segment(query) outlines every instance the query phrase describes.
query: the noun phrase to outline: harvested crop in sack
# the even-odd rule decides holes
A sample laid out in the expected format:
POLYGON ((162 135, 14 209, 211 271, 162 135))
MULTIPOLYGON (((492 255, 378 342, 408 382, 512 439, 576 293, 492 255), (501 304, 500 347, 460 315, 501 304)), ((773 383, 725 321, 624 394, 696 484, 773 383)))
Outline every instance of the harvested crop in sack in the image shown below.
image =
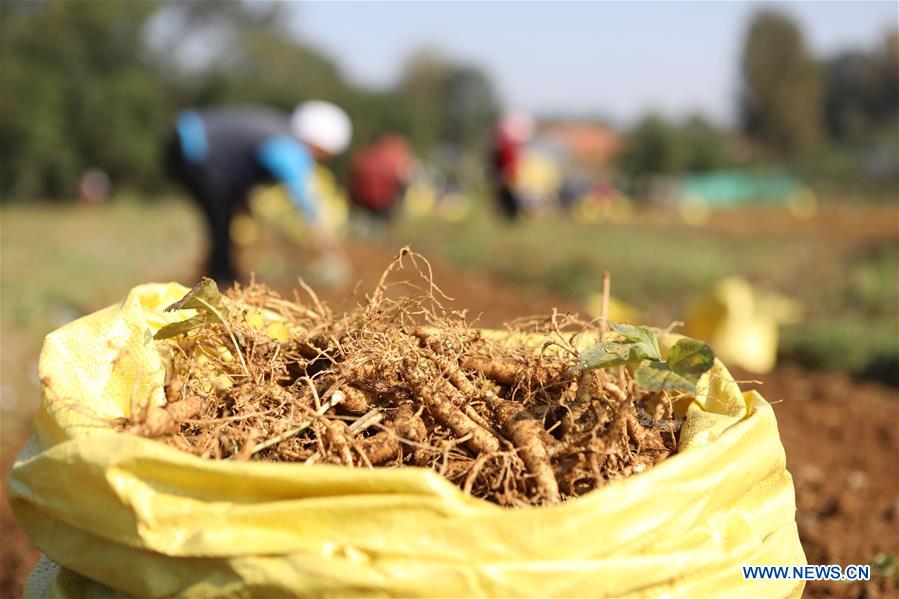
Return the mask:
POLYGON ((288 301, 261 285, 234 288, 226 299, 207 278, 166 311, 195 310, 197 315, 162 328, 154 337, 166 340, 164 350, 171 358, 164 406, 150 406, 117 423, 121 430, 154 438, 203 458, 340 464, 349 467, 427 467, 440 473, 470 494, 505 506, 550 504, 594 490, 613 480, 641 472, 675 452, 686 401, 695 395, 698 378, 712 367, 714 358, 708 346, 688 338, 677 340, 663 360, 655 332, 645 327, 612 323, 610 334, 579 352, 577 338, 594 333, 599 325, 557 314, 516 322, 502 338, 494 338, 468 324, 463 315, 445 309, 424 258, 404 250, 363 305, 338 318, 310 292, 308 302, 288 301), (424 280, 423 292, 394 299, 388 298, 389 276, 406 263, 424 280))
POLYGON ((423 259, 406 252, 358 309, 338 318, 314 298, 285 300, 256 285, 220 295, 206 282, 191 291, 177 284, 138 286, 120 303, 72 322, 47 336, 39 365, 43 394, 33 437, 20 453, 10 476, 8 493, 14 513, 31 539, 46 555, 29 580, 26 597, 398 596, 799 597, 801 580, 745 580, 741 565, 805 565, 795 521, 795 498, 772 408, 757 392, 742 393, 727 371, 700 343, 635 327, 587 323, 559 314, 519 321, 503 332, 473 329, 460 315, 444 309, 423 259), (397 299, 393 272, 415 265, 419 294, 397 299))

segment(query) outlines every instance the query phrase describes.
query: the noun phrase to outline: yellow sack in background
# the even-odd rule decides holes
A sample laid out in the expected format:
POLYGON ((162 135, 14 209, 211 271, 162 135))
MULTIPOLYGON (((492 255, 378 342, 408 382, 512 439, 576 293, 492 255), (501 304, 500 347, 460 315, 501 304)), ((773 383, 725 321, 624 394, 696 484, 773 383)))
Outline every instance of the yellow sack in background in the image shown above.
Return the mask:
POLYGON ((713 288, 695 298, 687 313, 684 330, 685 334, 709 343, 719 358, 754 373, 767 373, 774 369, 778 353, 779 325, 792 324, 799 321, 803 308, 799 302, 775 293, 758 291, 743 277, 726 277, 717 281, 713 288))
POLYGON ((700 397, 690 405, 681 434, 680 452, 646 472, 556 506, 508 509, 469 496, 433 471, 422 469, 350 469, 340 466, 204 460, 149 439, 113 431, 108 422, 147 402, 162 404, 165 368, 152 335, 162 325, 185 317, 161 311, 188 290, 177 284, 137 286, 124 302, 67 324, 47 337, 40 359, 43 399, 32 439, 21 452, 10 475, 9 496, 15 514, 35 544, 57 565, 43 560, 33 574, 25 595, 65 597, 131 595, 148 596, 392 596, 797 597, 803 588, 799 580, 744 581, 740 565, 806 564, 796 528, 794 492, 771 406, 755 392, 742 394, 720 362, 700 382, 700 397))

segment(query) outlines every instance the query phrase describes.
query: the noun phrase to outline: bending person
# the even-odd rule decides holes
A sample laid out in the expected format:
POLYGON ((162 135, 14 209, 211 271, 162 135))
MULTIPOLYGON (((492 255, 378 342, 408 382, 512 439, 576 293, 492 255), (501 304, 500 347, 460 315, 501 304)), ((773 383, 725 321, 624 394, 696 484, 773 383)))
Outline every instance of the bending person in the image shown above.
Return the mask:
POLYGON ((320 219, 319 203, 310 184, 316 161, 325 161, 347 149, 352 135, 352 124, 343 109, 327 102, 312 101, 299 105, 291 116, 264 107, 240 107, 185 110, 177 117, 165 149, 167 169, 171 177, 184 186, 201 208, 208 224, 210 247, 206 270, 219 284, 228 285, 236 279, 230 235, 230 225, 236 210, 245 208, 252 188, 259 184, 278 182, 283 183, 290 197, 310 225, 315 243, 324 251, 334 252, 338 245, 320 219))

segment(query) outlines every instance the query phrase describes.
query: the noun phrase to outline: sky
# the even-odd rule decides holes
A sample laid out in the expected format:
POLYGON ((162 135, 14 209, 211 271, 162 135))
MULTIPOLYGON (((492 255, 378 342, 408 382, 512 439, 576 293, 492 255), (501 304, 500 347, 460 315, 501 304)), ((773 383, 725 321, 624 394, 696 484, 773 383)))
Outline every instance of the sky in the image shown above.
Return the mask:
POLYGON ((395 82, 408 55, 419 48, 433 48, 458 61, 478 64, 490 74, 506 106, 547 114, 601 116, 622 124, 629 124, 651 109, 676 117, 699 111, 722 124, 734 123, 739 83, 739 63, 744 35, 753 12, 765 7, 776 7, 790 14, 799 24, 813 53, 820 56, 848 48, 873 48, 899 21, 899 5, 895 2, 816 2, 797 3, 717 2, 626 2, 590 3, 546 2, 433 3, 373 2, 309 2, 295 5, 290 26, 297 36, 332 57, 351 81, 374 87, 385 87, 395 82))

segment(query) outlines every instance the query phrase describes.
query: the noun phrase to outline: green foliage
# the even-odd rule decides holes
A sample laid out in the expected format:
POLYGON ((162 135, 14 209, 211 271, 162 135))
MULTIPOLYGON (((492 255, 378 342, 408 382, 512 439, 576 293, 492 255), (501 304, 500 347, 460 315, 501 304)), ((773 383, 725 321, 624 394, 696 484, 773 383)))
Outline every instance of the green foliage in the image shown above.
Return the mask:
POLYGON ((650 391, 680 391, 688 393, 696 393, 696 384, 700 377, 712 367, 715 357, 708 345, 693 339, 683 338, 670 348, 667 359, 662 361, 656 335, 648 327, 622 324, 610 323, 610 327, 622 337, 624 341, 600 341, 581 353, 578 371, 625 365, 632 369, 637 384, 650 391))
POLYGON ((827 132, 831 139, 837 142, 856 145, 878 140, 882 131, 888 128, 894 131, 899 115, 899 32, 893 31, 884 38, 879 47, 871 51, 859 50, 844 51, 824 60, 822 66, 824 77, 824 115, 827 132))
MULTIPOLYGON (((80 175, 91 167, 106 170, 114 185, 127 185, 154 192, 165 182, 160 162, 161 146, 176 112, 186 107, 246 103, 269 105, 287 111, 308 98, 328 99, 346 107, 355 127, 354 147, 364 144, 389 131, 413 136, 419 150, 427 151, 446 140, 468 150, 482 143, 498 111, 495 93, 487 75, 479 69, 442 60, 414 67, 395 90, 373 91, 348 85, 333 60, 302 43, 284 25, 292 5, 276 2, 79 2, 52 1, 3 3, 0 110, 0 198, 72 197, 80 175)), ((335 165, 339 172, 346 155, 335 165)))
POLYGON ((855 50, 840 53, 824 61, 823 68, 825 89, 824 94, 824 118, 828 134, 834 139, 846 142, 860 139, 864 134, 867 126, 865 106, 866 100, 865 72, 868 67, 869 57, 863 52, 855 50))
POLYGON ((499 105, 495 91, 490 80, 482 70, 470 65, 454 65, 439 53, 431 50, 422 50, 412 56, 405 66, 395 93, 404 100, 409 109, 412 121, 411 138, 419 149, 431 148, 443 140, 465 148, 477 147, 485 141, 491 126, 499 114, 499 105))
MULTIPOLYGON (((464 152, 479 156, 501 107, 489 75, 475 66, 455 63, 434 52, 419 52, 411 58, 394 89, 374 91, 347 84, 335 61, 310 47, 286 28, 293 6, 282 2, 67 2, 60 0, 33 2, 12 0, 3 3, 0 103, 0 198, 72 197, 79 176, 89 168, 103 168, 115 184, 157 193, 164 180, 159 158, 160 147, 175 113, 184 107, 242 103, 268 104, 288 111, 303 99, 323 98, 345 106, 354 123, 354 147, 368 143, 389 130, 406 135, 423 154, 447 143, 464 152)), ((895 136, 899 96, 899 33, 889 33, 876 49, 844 53, 826 60, 819 69, 805 48, 800 30, 781 14, 760 12, 749 31, 742 63, 745 85, 742 108, 746 129, 776 153, 793 158, 793 166, 811 181, 845 192, 849 181, 852 193, 895 196, 897 147, 895 136), (838 151, 815 142, 822 122, 838 151)), ((651 114, 631 131, 620 163, 625 173, 639 180, 643 175, 670 175, 723 168, 734 165, 726 134, 698 116, 676 123, 651 114)), ((335 164, 340 172, 346 155, 335 164)))
POLYGON ((819 62, 823 85, 821 104, 822 126, 827 139, 791 159, 791 168, 804 179, 812 183, 819 194, 847 198, 867 198, 895 201, 899 171, 899 142, 895 133, 899 122, 899 33, 895 30, 886 35, 874 48, 852 48, 824 58, 819 62))
POLYGON ((605 368, 638 362, 649 357, 639 351, 641 350, 633 343, 623 343, 611 341, 602 341, 589 347, 580 354, 579 369, 588 369, 605 368))
POLYGON ((893 386, 899 386, 899 320, 894 316, 879 317, 849 317, 817 319, 784 328, 779 354, 784 359, 804 366, 846 373, 877 380, 893 386))
POLYGON ((618 160, 623 168, 629 175, 637 177, 648 175, 673 175, 685 172, 700 172, 724 168, 733 164, 734 160, 730 157, 725 133, 697 114, 680 123, 672 122, 657 114, 652 114, 642 119, 628 135, 626 148, 618 160))
POLYGON ((867 106, 876 122, 895 124, 899 116, 899 29, 894 29, 885 36, 879 47, 871 56, 870 61, 866 74, 866 96, 867 106))
POLYGON ((636 351, 639 356, 643 359, 657 360, 661 359, 661 355, 656 336, 651 330, 645 327, 632 325, 628 324, 610 323, 609 326, 626 340, 636 351))
POLYGON ((711 368, 714 362, 714 354, 709 346, 694 339, 682 338, 669 350, 667 361, 653 360, 642 362, 634 374, 636 382, 644 388, 657 391, 668 390, 696 393, 696 385, 700 377, 711 368))
POLYGON ((476 146, 485 142, 492 125, 499 116, 499 107, 497 97, 490 80, 484 72, 476 67, 468 65, 454 66, 447 74, 443 84, 444 114, 441 132, 442 139, 465 147, 476 146))
POLYGON ((682 148, 679 142, 676 128, 661 116, 655 113, 644 118, 629 135, 628 147, 621 159, 623 165, 626 171, 633 175, 652 174, 673 174, 680 171, 683 165, 682 148))
POLYGON ((631 192, 640 197, 647 193, 648 176, 669 176, 724 169, 739 165, 788 163, 791 169, 825 195, 895 199, 898 150, 895 131, 899 121, 899 32, 889 32, 875 49, 853 49, 818 60, 807 51, 799 28, 783 15, 767 11, 756 16, 746 38, 742 63, 743 87, 739 105, 743 128, 759 145, 749 152, 730 142, 731 134, 717 128, 697 114, 683 121, 670 120, 658 114, 648 114, 628 132, 623 152, 618 157, 619 166, 630 178, 631 192))
POLYGON ((899 562, 895 554, 882 552, 874 556, 870 563, 874 575, 889 578, 899 583, 899 562))
POLYGON ((682 125, 679 132, 683 149, 683 169, 689 172, 700 172, 721 169, 732 165, 734 161, 727 146, 727 134, 699 115, 693 115, 682 125))
POLYGON ((869 316, 874 316, 895 314, 899 301, 899 288, 897 288, 897 273, 899 273, 899 244, 867 251, 853 259, 851 271, 849 275, 847 292, 844 302, 857 308, 854 312, 869 316))
POLYGON ((638 363, 642 360, 660 360, 661 356, 656 336, 651 330, 645 327, 626 324, 609 323, 611 328, 624 338, 624 342, 618 341, 604 341, 598 342, 582 352, 580 356, 579 369, 607 368, 613 366, 638 363))
POLYGON ((784 156, 795 156, 812 147, 819 138, 822 89, 818 65, 807 49, 801 30, 786 14, 771 10, 763 10, 756 15, 750 25, 743 52, 742 61, 743 80, 742 117, 745 130, 762 141, 770 148, 784 156))
POLYGON ((5 3, 3 13, 3 84, 0 88, 0 136, 4 158, 0 165, 2 196, 70 195, 82 170, 100 165, 114 178, 127 177, 139 185, 151 180, 159 151, 156 135, 168 118, 167 100, 159 81, 147 72, 148 64, 139 42, 145 24, 160 4, 151 1, 132 4, 105 2, 51 2, 43 3, 5 3))
POLYGON ((205 277, 196 285, 181 299, 166 308, 167 312, 184 309, 193 309, 198 310, 198 314, 184 321, 170 324, 163 327, 154 335, 154 339, 160 340, 187 333, 191 330, 214 323, 222 323, 226 329, 245 374, 249 377, 249 372, 246 361, 240 348, 240 343, 246 343, 240 332, 232 331, 225 318, 228 312, 227 308, 215 282, 205 277))

